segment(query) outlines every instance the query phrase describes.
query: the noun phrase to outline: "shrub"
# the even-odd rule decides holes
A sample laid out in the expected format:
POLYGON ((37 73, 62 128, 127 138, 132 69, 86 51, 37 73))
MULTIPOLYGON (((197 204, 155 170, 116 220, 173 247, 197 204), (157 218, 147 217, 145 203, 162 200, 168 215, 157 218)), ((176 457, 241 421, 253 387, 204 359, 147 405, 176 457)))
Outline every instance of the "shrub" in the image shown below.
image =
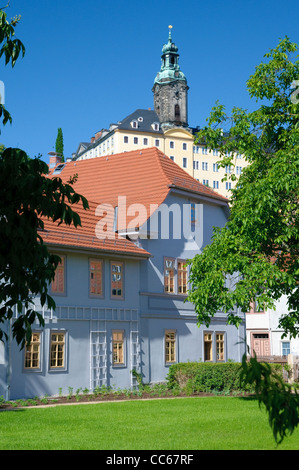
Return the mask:
MULTIPOLYGON (((171 389, 179 387, 182 392, 193 393, 204 392, 208 393, 215 392, 230 392, 237 391, 241 392, 245 391, 250 392, 254 392, 254 387, 249 385, 241 386, 240 377, 240 372, 241 364, 232 362, 222 363, 189 362, 175 364, 170 367, 167 379, 168 385, 171 389)), ((277 364, 272 366, 277 370, 277 364)))

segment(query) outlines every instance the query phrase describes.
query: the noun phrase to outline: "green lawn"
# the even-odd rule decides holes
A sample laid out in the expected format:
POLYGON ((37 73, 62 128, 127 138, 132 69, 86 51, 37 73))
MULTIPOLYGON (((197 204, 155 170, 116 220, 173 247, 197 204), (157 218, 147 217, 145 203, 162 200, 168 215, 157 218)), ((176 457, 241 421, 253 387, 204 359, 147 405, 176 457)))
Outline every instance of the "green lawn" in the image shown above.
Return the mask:
MULTIPOLYGON (((7 450, 118 450, 238 450, 262 450, 277 449, 264 409, 260 409, 256 400, 243 398, 215 396, 211 397, 166 399, 74 405, 27 409, 0 412, 0 450, 7 450)), ((293 435, 285 439, 278 449, 288 449, 299 450, 299 428, 293 435)))

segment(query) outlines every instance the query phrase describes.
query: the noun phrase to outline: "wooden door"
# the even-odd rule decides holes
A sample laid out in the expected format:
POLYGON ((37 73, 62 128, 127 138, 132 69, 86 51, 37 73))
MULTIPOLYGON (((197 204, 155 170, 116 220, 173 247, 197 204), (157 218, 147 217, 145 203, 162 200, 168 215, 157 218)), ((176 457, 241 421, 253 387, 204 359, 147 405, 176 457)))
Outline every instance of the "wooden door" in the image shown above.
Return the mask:
POLYGON ((252 348, 255 352, 257 356, 269 356, 270 354, 270 343, 269 334, 267 333, 253 333, 252 338, 252 348))

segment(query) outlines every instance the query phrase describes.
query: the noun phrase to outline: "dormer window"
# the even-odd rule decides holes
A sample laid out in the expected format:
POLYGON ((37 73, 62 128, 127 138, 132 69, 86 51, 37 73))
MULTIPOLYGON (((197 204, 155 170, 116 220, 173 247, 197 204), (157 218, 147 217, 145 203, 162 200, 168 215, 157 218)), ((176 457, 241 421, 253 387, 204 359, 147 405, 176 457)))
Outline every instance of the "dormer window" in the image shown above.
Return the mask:
POLYGON ((159 123, 155 122, 152 124, 152 128, 156 131, 160 130, 159 129, 159 123))
POLYGON ((133 120, 132 122, 131 120, 131 124, 132 128, 138 128, 138 121, 137 120, 133 120))

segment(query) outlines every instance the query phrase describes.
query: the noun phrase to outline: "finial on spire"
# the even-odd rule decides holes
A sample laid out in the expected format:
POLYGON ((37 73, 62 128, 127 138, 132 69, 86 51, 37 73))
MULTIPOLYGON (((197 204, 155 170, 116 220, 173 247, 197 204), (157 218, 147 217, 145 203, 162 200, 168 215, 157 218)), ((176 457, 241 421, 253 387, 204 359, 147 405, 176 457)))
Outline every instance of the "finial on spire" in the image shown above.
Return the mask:
POLYGON ((168 26, 169 30, 169 42, 173 41, 172 40, 171 35, 171 29, 174 27, 171 25, 168 26))

